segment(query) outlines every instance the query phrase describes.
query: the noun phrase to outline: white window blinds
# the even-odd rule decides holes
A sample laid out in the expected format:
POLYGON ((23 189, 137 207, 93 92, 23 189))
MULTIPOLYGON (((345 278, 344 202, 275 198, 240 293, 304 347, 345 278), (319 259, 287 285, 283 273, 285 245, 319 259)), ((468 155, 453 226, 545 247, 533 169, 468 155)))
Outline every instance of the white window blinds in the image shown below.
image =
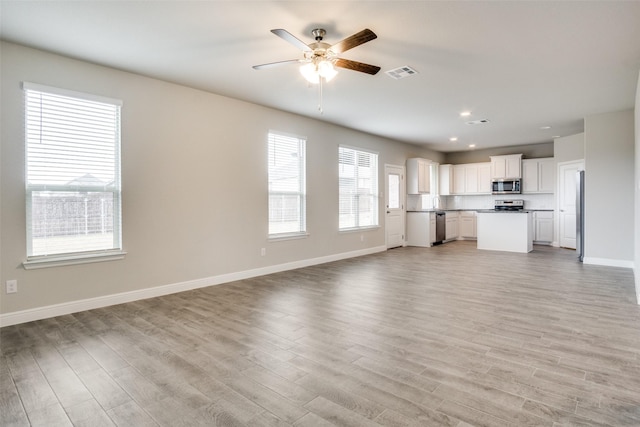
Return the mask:
POLYGON ((306 232, 306 214, 305 149, 306 139, 299 137, 270 132, 268 136, 268 180, 269 202, 269 235, 274 236, 292 234, 302 234, 306 232))
POLYGON ((378 154, 340 146, 339 151, 339 229, 349 229, 376 226, 378 225, 378 154))
POLYGON ((25 97, 26 179, 28 257, 33 257, 121 249, 120 212, 120 101, 27 83, 24 83, 25 97))

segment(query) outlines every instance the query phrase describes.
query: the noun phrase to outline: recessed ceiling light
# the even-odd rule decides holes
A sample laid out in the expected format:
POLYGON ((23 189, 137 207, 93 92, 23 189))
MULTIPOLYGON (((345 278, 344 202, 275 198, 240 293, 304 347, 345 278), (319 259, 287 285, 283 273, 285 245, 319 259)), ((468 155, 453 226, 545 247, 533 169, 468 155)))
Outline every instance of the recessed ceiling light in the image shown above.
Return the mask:
POLYGON ((462 117, 467 117, 472 115, 471 111, 464 111, 460 113, 461 118, 462 117))
POLYGON ((539 128, 542 130, 547 130, 553 128, 550 126, 543 126, 539 128))
POLYGON ((553 139, 559 138, 562 136, 556 135, 552 136, 553 139))
POLYGON ((456 137, 452 137, 448 139, 450 140, 448 141, 454 142, 458 140, 458 138, 456 137))
POLYGON ((475 148, 476 146, 476 144, 471 144, 467 147, 471 148, 475 148))

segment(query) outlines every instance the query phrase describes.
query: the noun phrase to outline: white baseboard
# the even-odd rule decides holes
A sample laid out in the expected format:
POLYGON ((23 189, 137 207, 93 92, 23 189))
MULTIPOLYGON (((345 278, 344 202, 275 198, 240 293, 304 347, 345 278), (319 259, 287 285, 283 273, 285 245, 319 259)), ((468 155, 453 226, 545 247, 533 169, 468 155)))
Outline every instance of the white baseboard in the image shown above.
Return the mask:
POLYGON ((622 260, 601 258, 589 257, 584 257, 583 262, 585 264, 605 266, 616 267, 629 268, 634 269, 634 262, 630 260, 622 260))
POLYGON ((386 251, 386 246, 379 246, 370 248, 281 264, 253 269, 171 284, 116 294, 93 298, 74 301, 4 314, 0 314, 0 327, 18 324, 99 308, 181 292, 274 273, 345 259, 386 251))

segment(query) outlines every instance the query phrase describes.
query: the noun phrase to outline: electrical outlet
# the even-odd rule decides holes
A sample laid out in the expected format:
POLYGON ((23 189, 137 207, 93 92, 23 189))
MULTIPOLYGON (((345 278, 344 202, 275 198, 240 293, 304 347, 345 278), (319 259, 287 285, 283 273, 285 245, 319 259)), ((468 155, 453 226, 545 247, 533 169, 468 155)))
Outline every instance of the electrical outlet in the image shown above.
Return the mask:
POLYGON ((261 248, 261 256, 265 256, 266 254, 266 248, 261 248))
POLYGON ((13 293, 17 293, 18 291, 18 285, 17 280, 7 280, 6 283, 6 293, 8 294, 13 293))

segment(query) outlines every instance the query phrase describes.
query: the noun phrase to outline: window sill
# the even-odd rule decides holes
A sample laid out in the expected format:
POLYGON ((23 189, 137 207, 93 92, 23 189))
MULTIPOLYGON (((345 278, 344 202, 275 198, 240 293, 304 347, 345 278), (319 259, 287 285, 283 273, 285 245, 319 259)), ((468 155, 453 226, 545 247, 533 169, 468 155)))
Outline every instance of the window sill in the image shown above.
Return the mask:
POLYGON ((23 268, 27 270, 63 266, 90 263, 120 260, 125 258, 126 252, 121 250, 115 250, 109 251, 91 253, 58 255, 37 257, 32 257, 23 262, 23 268))
POLYGON ((273 235, 268 237, 268 241, 272 242, 273 241, 278 241, 291 240, 307 238, 310 234, 307 232, 303 233, 293 233, 285 234, 273 235))

